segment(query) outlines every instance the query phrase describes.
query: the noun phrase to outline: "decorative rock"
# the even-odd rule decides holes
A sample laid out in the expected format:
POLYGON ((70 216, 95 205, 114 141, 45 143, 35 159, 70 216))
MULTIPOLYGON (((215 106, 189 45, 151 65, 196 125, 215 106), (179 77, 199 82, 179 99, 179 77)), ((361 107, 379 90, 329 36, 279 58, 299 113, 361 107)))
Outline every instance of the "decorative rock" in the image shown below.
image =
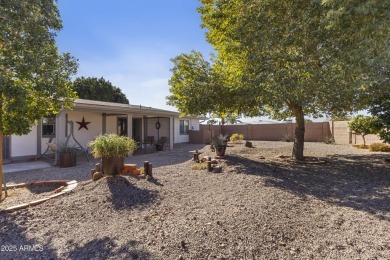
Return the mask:
POLYGON ((94 173, 93 177, 93 181, 96 181, 103 177, 103 174, 101 172, 98 172, 94 173))
POLYGON ((253 147, 252 142, 246 141, 245 146, 250 148, 253 147))
POLYGON ((135 164, 124 164, 124 166, 123 166, 121 174, 133 174, 133 171, 137 169, 137 165, 135 164))
POLYGON ((221 173, 222 171, 222 167, 220 166, 217 166, 213 167, 213 168, 212 172, 215 173, 221 173))
POLYGON ((206 162, 209 161, 209 157, 211 160, 211 157, 209 156, 204 156, 201 160, 202 162, 206 162))

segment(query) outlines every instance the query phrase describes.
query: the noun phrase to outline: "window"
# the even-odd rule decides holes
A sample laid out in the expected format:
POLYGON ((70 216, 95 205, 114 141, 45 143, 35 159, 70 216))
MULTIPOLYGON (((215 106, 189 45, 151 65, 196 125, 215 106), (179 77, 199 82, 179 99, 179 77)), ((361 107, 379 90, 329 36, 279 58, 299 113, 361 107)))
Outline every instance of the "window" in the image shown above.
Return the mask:
POLYGON ((55 132, 55 117, 46 117, 48 118, 43 118, 42 123, 42 137, 47 138, 51 137, 52 135, 54 138, 55 132))
POLYGON ((180 120, 180 135, 181 133, 183 135, 188 134, 189 126, 189 120, 180 120))

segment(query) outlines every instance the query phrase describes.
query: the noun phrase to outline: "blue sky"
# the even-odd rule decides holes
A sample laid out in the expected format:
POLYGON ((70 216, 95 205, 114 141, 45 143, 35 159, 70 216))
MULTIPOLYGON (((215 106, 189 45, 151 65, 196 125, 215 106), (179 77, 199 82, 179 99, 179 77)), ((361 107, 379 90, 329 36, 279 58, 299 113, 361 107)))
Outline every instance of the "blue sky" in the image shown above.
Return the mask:
POLYGON ((170 59, 182 53, 187 53, 193 50, 200 51, 207 56, 212 51, 212 47, 205 41, 204 30, 200 28, 201 23, 200 16, 195 9, 200 6, 199 0, 145 0, 141 1, 121 0, 106 1, 100 0, 58 0, 58 5, 63 23, 63 29, 58 33, 57 42, 60 52, 69 52, 79 60, 79 68, 77 76, 105 78, 122 90, 132 104, 148 106, 176 111, 174 107, 167 106, 165 97, 170 94, 168 81, 171 76, 170 69, 173 65, 170 59))

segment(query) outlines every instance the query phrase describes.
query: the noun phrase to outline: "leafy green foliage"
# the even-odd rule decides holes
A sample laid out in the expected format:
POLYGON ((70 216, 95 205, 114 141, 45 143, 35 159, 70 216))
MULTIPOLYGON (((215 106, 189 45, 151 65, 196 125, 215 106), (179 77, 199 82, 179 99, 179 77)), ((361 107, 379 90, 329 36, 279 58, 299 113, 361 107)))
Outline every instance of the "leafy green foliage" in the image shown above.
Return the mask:
POLYGON ((372 115, 377 117, 382 125, 382 128, 379 133, 380 138, 386 143, 390 143, 390 93, 386 93, 381 96, 373 101, 370 109, 369 110, 372 115))
POLYGON ((215 136, 211 138, 210 142, 213 147, 215 147, 226 146, 227 144, 228 138, 227 140, 227 135, 218 134, 220 135, 216 136, 215 136))
POLYGON ((230 141, 234 143, 242 143, 243 138, 244 140, 244 136, 243 134, 235 133, 230 136, 230 141))
POLYGON ((172 59, 174 65, 171 70, 172 76, 169 82, 171 95, 167 97, 167 104, 176 107, 183 116, 188 115, 200 115, 213 114, 214 117, 221 117, 223 125, 227 116, 236 113, 235 108, 232 104, 234 103, 234 95, 227 84, 223 73, 219 69, 219 62, 213 58, 212 63, 205 60, 200 52, 193 51, 189 54, 182 54, 172 59))
POLYGON ((75 74, 77 69, 76 60, 68 54, 59 55, 55 42, 56 32, 62 28, 57 7, 52 1, 44 0, 20 1, 14 1, 0 0, 0 100, 1 98, 0 130, 4 135, 19 134, 27 134, 30 130, 30 126, 38 119, 50 114, 58 112, 62 106, 69 107, 76 96, 71 87, 70 80, 71 75, 75 74))
POLYGON ((102 77, 98 79, 99 78, 92 77, 84 78, 86 77, 77 78, 73 83, 73 88, 77 93, 79 98, 93 100, 110 102, 119 103, 129 104, 129 101, 124 93, 122 93, 121 89, 112 85, 112 83, 106 80, 102 77))
POLYGON ((324 141, 325 144, 334 144, 335 142, 335 141, 333 137, 334 136, 328 135, 330 136, 325 136, 324 141))
POLYGON ((104 135, 100 135, 93 141, 89 142, 88 146, 92 148, 92 153, 95 158, 108 157, 123 157, 127 155, 132 153, 137 147, 136 142, 132 139, 128 137, 124 136, 119 136, 115 134, 106 134, 104 135))
POLYGON ((375 117, 365 116, 360 115, 356 117, 352 120, 352 121, 348 123, 349 129, 354 133, 362 136, 364 144, 362 145, 364 146, 366 145, 365 140, 365 136, 369 134, 376 134, 380 131, 381 127, 381 124, 379 120, 375 117))
MULTIPOLYGON (((70 78, 77 70, 77 61, 68 54, 59 54, 55 42, 56 32, 62 28, 57 6, 53 0, 22 0, 18 1, 0 0, 0 136, 16 134, 20 135, 28 133, 32 124, 37 120, 51 114, 55 114, 63 107, 70 108, 76 95, 71 87, 70 78)), ((0 138, 0 198, 2 183, 2 138, 0 138)))
POLYGON ((303 159, 304 128, 304 116, 320 117, 324 115, 343 116, 348 112, 356 111, 365 107, 370 96, 376 95, 387 87, 384 73, 377 72, 388 67, 390 51, 389 46, 389 19, 390 1, 338 1, 334 0, 314 1, 282 1, 276 0, 264 1, 250 0, 246 1, 234 0, 201 0, 202 6, 198 9, 202 17, 203 25, 208 31, 206 36, 217 52, 223 73, 229 84, 232 93, 236 93, 234 106, 246 115, 258 115, 259 111, 276 119, 282 119, 294 116, 296 120, 296 127, 293 157, 303 159))

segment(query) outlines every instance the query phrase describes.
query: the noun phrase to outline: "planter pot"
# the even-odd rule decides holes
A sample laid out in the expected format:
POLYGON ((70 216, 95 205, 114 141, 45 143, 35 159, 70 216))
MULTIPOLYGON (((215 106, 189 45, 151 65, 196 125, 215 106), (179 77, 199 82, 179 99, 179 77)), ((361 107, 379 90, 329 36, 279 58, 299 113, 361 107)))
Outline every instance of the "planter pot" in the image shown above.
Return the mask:
POLYGON ((215 147, 216 155, 219 156, 224 156, 225 154, 226 149, 226 145, 222 146, 217 146, 215 147))
POLYGON ((103 158, 102 159, 102 165, 103 173, 107 175, 119 175, 121 172, 124 165, 124 157, 105 157, 103 158))
POLYGON ((72 167, 76 166, 76 153, 72 152, 63 152, 59 154, 59 165, 61 168, 72 167))
POLYGON ((164 145, 162 144, 156 144, 156 151, 163 151, 164 145))

